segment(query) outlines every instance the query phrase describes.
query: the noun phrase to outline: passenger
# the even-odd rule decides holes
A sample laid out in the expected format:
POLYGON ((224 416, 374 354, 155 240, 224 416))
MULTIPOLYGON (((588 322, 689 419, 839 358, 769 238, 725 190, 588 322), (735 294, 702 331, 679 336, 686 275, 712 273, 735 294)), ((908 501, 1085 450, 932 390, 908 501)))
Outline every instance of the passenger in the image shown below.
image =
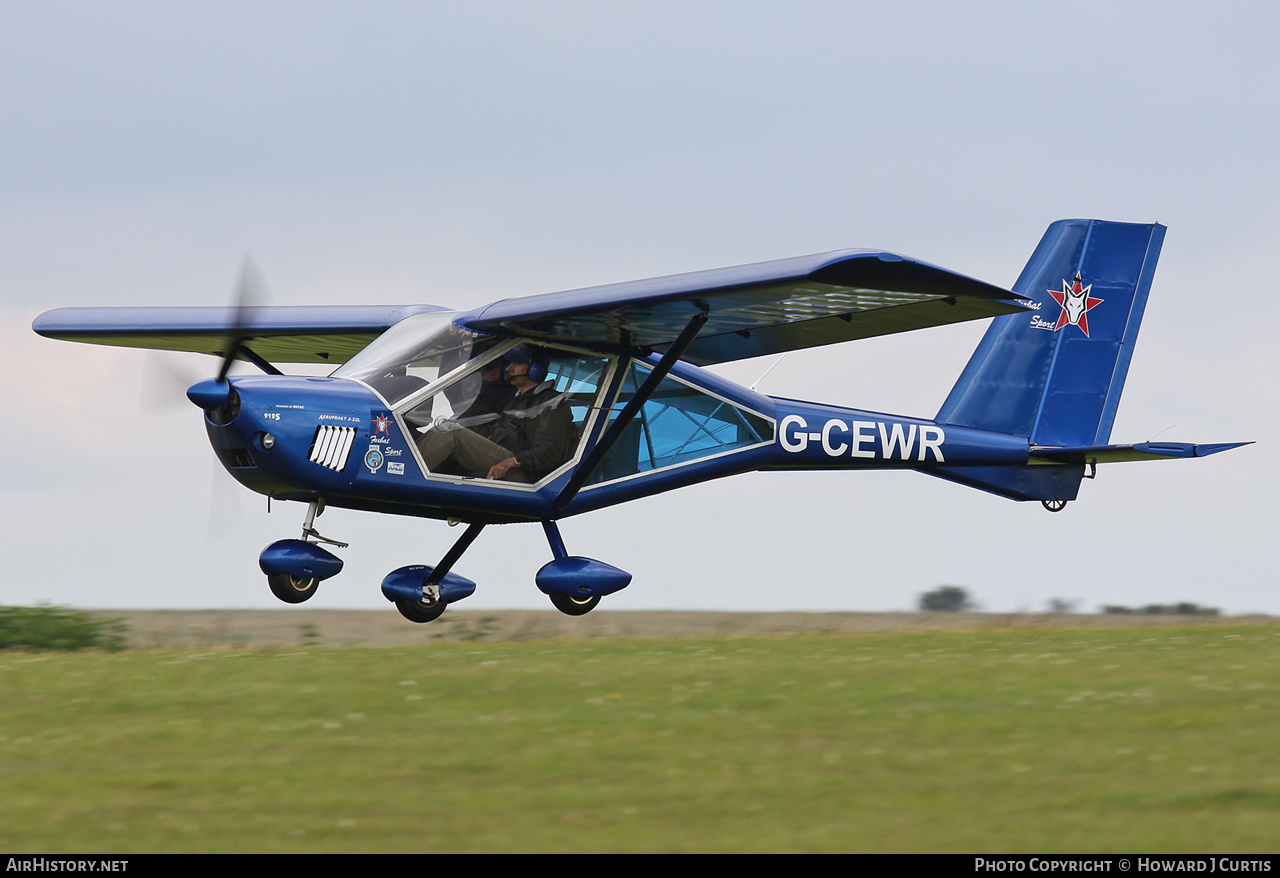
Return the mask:
POLYGON ((456 419, 459 424, 488 439, 493 439, 500 422, 502 415, 516 394, 516 388, 506 380, 504 368, 506 364, 504 359, 500 358, 484 365, 480 371, 482 381, 480 389, 471 405, 456 419))

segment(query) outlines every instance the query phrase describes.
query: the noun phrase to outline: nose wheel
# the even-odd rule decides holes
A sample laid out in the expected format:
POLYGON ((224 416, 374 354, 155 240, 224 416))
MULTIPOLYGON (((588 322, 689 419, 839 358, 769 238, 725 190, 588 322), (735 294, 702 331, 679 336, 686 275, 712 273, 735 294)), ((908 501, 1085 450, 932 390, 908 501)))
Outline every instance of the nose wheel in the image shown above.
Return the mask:
POLYGON ((309 505, 301 539, 278 541, 265 548, 259 558, 260 569, 267 575, 268 585, 273 595, 283 603, 298 604, 307 601, 316 593, 319 583, 341 571, 344 562, 317 544, 322 542, 345 548, 348 544, 321 536, 313 527, 314 518, 323 512, 323 500, 313 500, 309 505))
POLYGON ((278 573, 267 576, 269 587, 274 596, 285 603, 296 604, 304 602, 311 598, 317 592, 320 579, 314 577, 310 578, 299 577, 289 573, 278 573))

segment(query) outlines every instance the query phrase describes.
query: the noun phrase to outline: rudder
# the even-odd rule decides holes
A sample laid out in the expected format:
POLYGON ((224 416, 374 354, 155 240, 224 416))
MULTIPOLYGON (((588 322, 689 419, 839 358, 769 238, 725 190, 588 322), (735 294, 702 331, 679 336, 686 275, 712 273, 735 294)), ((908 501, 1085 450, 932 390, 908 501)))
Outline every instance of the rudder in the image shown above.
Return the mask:
MULTIPOLYGON (((1052 223, 1013 288, 1034 311, 995 318, 937 415, 937 422, 1028 437, 1032 445, 1060 447, 1108 443, 1165 232, 1165 226, 1078 219, 1052 223)), ((1018 499, 1066 499, 1062 474, 1034 478, 1037 467, 1013 477, 974 468, 935 469, 934 474, 1018 499)))
POLYGON ((1087 220, 1063 220, 1051 225, 1013 289, 1037 309, 1030 314, 1006 315, 995 319, 936 417, 937 422, 1027 436, 1037 445, 1073 445, 1100 444, 1108 442, 1165 232, 1160 224, 1134 224, 1087 220))

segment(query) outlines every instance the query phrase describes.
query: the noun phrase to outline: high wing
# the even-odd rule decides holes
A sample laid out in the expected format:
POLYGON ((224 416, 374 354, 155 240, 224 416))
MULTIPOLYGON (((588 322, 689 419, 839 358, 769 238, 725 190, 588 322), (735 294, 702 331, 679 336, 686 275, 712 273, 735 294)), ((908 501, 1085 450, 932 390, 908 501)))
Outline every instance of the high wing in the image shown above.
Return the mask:
POLYGON ((705 365, 1024 311, 1020 297, 1009 291, 932 265, 883 251, 843 250, 814 255, 534 296, 503 300, 459 316, 454 322, 469 329, 550 342, 666 349, 697 314, 706 311, 709 319, 695 340, 684 351, 681 359, 705 365))
POLYGON ((266 306, 249 308, 246 313, 220 307, 83 307, 55 309, 37 317, 32 328, 42 336, 63 340, 152 349, 204 353, 222 357, 229 332, 239 326, 249 338, 244 342, 254 354, 270 362, 339 364, 347 361, 392 325, 418 312, 445 310, 434 306, 266 306))
MULTIPOLYGON (((548 294, 502 300, 459 316, 454 322, 471 330, 536 340, 613 348, 647 347, 662 351, 678 338, 694 317, 706 311, 708 320, 681 358, 704 365, 989 317, 1026 310, 1015 293, 935 266, 883 251, 845 250, 814 255, 548 294)), ((262 306, 244 313, 218 307, 124 307, 55 309, 37 317, 32 329, 48 338, 121 346, 222 355, 232 331, 246 335, 245 347, 267 362, 343 364, 393 324, 415 313, 444 310, 430 305, 406 306, 262 306)))

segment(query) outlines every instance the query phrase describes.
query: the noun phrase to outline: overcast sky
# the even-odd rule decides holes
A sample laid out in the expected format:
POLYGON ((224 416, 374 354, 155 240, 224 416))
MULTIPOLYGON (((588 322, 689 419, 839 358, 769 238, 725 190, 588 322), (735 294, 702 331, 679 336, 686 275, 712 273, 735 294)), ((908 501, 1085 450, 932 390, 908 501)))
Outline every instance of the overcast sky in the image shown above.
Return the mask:
MULTIPOLYGON (((278 607, 256 565, 266 543, 299 534, 304 508, 246 492, 215 465, 198 411, 183 399, 184 382, 214 374, 213 359, 44 341, 29 330, 35 315, 58 306, 225 304, 246 253, 264 268, 276 304, 436 304, 467 309, 501 298, 859 246, 892 250, 1010 286, 1050 221, 1075 216, 1166 224, 1169 230, 1112 440, 1255 441, 1259 444, 1204 460, 1107 465, 1059 515, 914 473, 760 473, 704 484, 563 522, 568 549, 632 571, 633 586, 606 601, 609 608, 905 610, 937 584, 962 584, 990 611, 1041 610, 1050 598, 1079 601, 1080 608, 1188 600, 1234 612, 1280 612, 1277 524, 1275 282, 1280 196, 1280 16, 1270 4, 1108 3, 640 3, 0 2, 0 294, 4 409, 0 603, 48 601, 85 607, 278 607)), ((977 323, 791 354, 759 387, 763 393, 932 417, 985 327, 977 323)), ((387 608, 377 584, 395 566, 437 562, 459 532, 440 523, 332 509, 316 523, 324 533, 350 542, 345 567, 307 606, 387 608)), ((549 607, 532 578, 551 555, 536 524, 488 528, 455 569, 480 585, 469 607, 549 607)), ((719 371, 749 385, 770 363, 751 360, 719 371)))

